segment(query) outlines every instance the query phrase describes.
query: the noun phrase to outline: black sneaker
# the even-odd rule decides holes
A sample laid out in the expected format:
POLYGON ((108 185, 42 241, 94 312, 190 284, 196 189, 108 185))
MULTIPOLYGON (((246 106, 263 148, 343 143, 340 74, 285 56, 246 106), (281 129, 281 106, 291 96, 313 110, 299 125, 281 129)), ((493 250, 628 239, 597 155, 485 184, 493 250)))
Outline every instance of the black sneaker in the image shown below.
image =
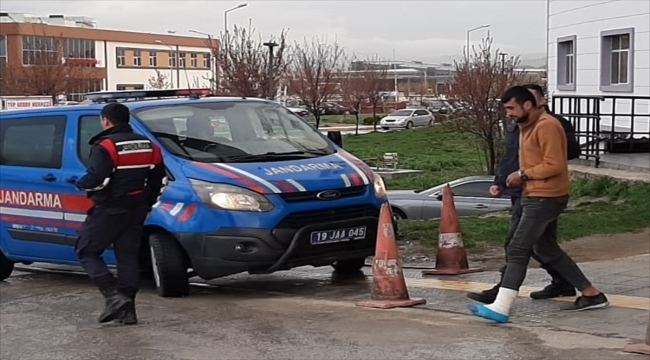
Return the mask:
POLYGON ((549 299, 559 297, 569 297, 576 296, 576 291, 574 287, 568 284, 560 284, 552 283, 543 289, 539 291, 531 292, 529 296, 533 299, 549 299))
POLYGON ((570 311, 580 311, 593 309, 604 308, 608 306, 609 304, 607 297, 602 293, 595 296, 580 296, 570 305, 562 307, 561 310, 570 311))
POLYGON ((469 292, 465 295, 470 299, 486 304, 490 304, 494 302, 496 298, 499 289, 498 285, 494 287, 494 288, 477 293, 475 292, 469 292))

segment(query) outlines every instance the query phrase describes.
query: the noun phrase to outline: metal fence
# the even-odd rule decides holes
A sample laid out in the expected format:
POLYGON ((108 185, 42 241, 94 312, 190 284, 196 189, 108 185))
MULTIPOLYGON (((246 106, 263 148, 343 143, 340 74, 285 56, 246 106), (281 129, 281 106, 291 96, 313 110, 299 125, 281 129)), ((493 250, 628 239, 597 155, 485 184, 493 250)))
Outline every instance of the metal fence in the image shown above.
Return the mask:
POLYGON ((576 131, 576 135, 583 149, 582 158, 594 161, 597 168, 599 164, 602 153, 629 153, 650 152, 650 96, 591 96, 561 95, 552 97, 552 108, 555 113, 564 117, 572 123, 576 131))

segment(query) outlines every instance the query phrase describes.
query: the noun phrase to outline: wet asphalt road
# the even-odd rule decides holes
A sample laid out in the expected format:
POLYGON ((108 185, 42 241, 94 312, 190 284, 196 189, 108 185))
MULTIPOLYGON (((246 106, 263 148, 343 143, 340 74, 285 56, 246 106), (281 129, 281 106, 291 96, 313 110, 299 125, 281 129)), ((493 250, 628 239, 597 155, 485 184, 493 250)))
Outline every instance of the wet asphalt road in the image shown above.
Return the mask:
POLYGON ((245 280, 223 281, 221 286, 193 286, 191 296, 180 299, 162 299, 148 285, 137 298, 140 324, 136 326, 100 325, 95 321, 102 307, 102 298, 83 274, 27 273, 16 274, 0 285, 0 360, 125 359, 131 360, 146 359, 167 360, 188 359, 394 359, 631 359, 615 350, 620 344, 597 343, 603 339, 551 332, 547 330, 516 325, 493 325, 469 316, 419 309, 377 310, 355 307, 353 302, 340 300, 351 293, 364 294, 369 286, 363 279, 341 285, 288 275, 273 275, 275 290, 266 288, 256 277, 248 276, 245 280))

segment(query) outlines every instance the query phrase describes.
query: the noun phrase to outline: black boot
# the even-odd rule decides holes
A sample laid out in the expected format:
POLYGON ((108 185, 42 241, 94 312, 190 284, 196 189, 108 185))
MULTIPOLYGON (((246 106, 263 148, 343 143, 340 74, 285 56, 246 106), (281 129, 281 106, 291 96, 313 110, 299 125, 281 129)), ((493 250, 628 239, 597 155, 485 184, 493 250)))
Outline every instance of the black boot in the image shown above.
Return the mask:
POLYGON ((138 323, 137 313, 135 307, 135 296, 128 296, 133 301, 130 305, 120 312, 119 318, 115 320, 118 323, 126 325, 134 325, 138 323))
POLYGON ((106 303, 105 308, 98 320, 100 323, 104 323, 112 321, 120 317, 122 311, 126 309, 133 304, 133 301, 128 297, 120 293, 113 289, 104 289, 100 290, 106 299, 106 303))
POLYGON ((565 296, 569 297, 576 296, 576 292, 575 288, 558 273, 553 269, 545 266, 541 266, 550 274, 552 278, 551 284, 550 284, 543 289, 539 291, 531 292, 529 296, 533 299, 548 299, 565 296))
POLYGON ((490 304, 494 302, 496 298, 498 291, 500 287, 500 283, 491 288, 491 289, 476 293, 477 292, 469 292, 465 295, 470 299, 486 304, 490 304))

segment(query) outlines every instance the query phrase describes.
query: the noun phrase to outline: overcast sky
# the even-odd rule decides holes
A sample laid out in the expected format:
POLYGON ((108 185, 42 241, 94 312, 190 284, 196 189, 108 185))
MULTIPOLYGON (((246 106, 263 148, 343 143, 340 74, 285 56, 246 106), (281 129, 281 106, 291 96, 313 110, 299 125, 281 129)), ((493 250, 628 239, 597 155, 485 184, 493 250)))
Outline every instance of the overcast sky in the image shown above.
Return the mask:
MULTIPOLYGON (((290 39, 299 40, 304 37, 327 36, 330 41, 337 40, 350 53, 354 50, 361 58, 376 53, 385 58, 392 58, 394 48, 399 60, 419 60, 448 55, 460 55, 465 44, 467 30, 485 24, 491 24, 490 31, 496 45, 509 54, 544 53, 546 0, 474 1, 443 1, 439 0, 407 1, 403 0, 381 1, 274 1, 270 0, 228 1, 217 0, 207 1, 172 0, 145 1, 77 0, 1 0, 2 12, 25 12, 37 15, 61 14, 71 16, 88 16, 96 19, 100 28, 117 29, 158 33, 174 30, 180 35, 196 36, 187 31, 191 29, 216 34, 224 29, 224 11, 244 2, 248 3, 247 7, 228 13, 228 26, 248 26, 249 20, 261 35, 277 34, 282 28, 289 28, 290 39)), ((472 40, 477 41, 487 33, 485 29, 472 32, 472 40)))

